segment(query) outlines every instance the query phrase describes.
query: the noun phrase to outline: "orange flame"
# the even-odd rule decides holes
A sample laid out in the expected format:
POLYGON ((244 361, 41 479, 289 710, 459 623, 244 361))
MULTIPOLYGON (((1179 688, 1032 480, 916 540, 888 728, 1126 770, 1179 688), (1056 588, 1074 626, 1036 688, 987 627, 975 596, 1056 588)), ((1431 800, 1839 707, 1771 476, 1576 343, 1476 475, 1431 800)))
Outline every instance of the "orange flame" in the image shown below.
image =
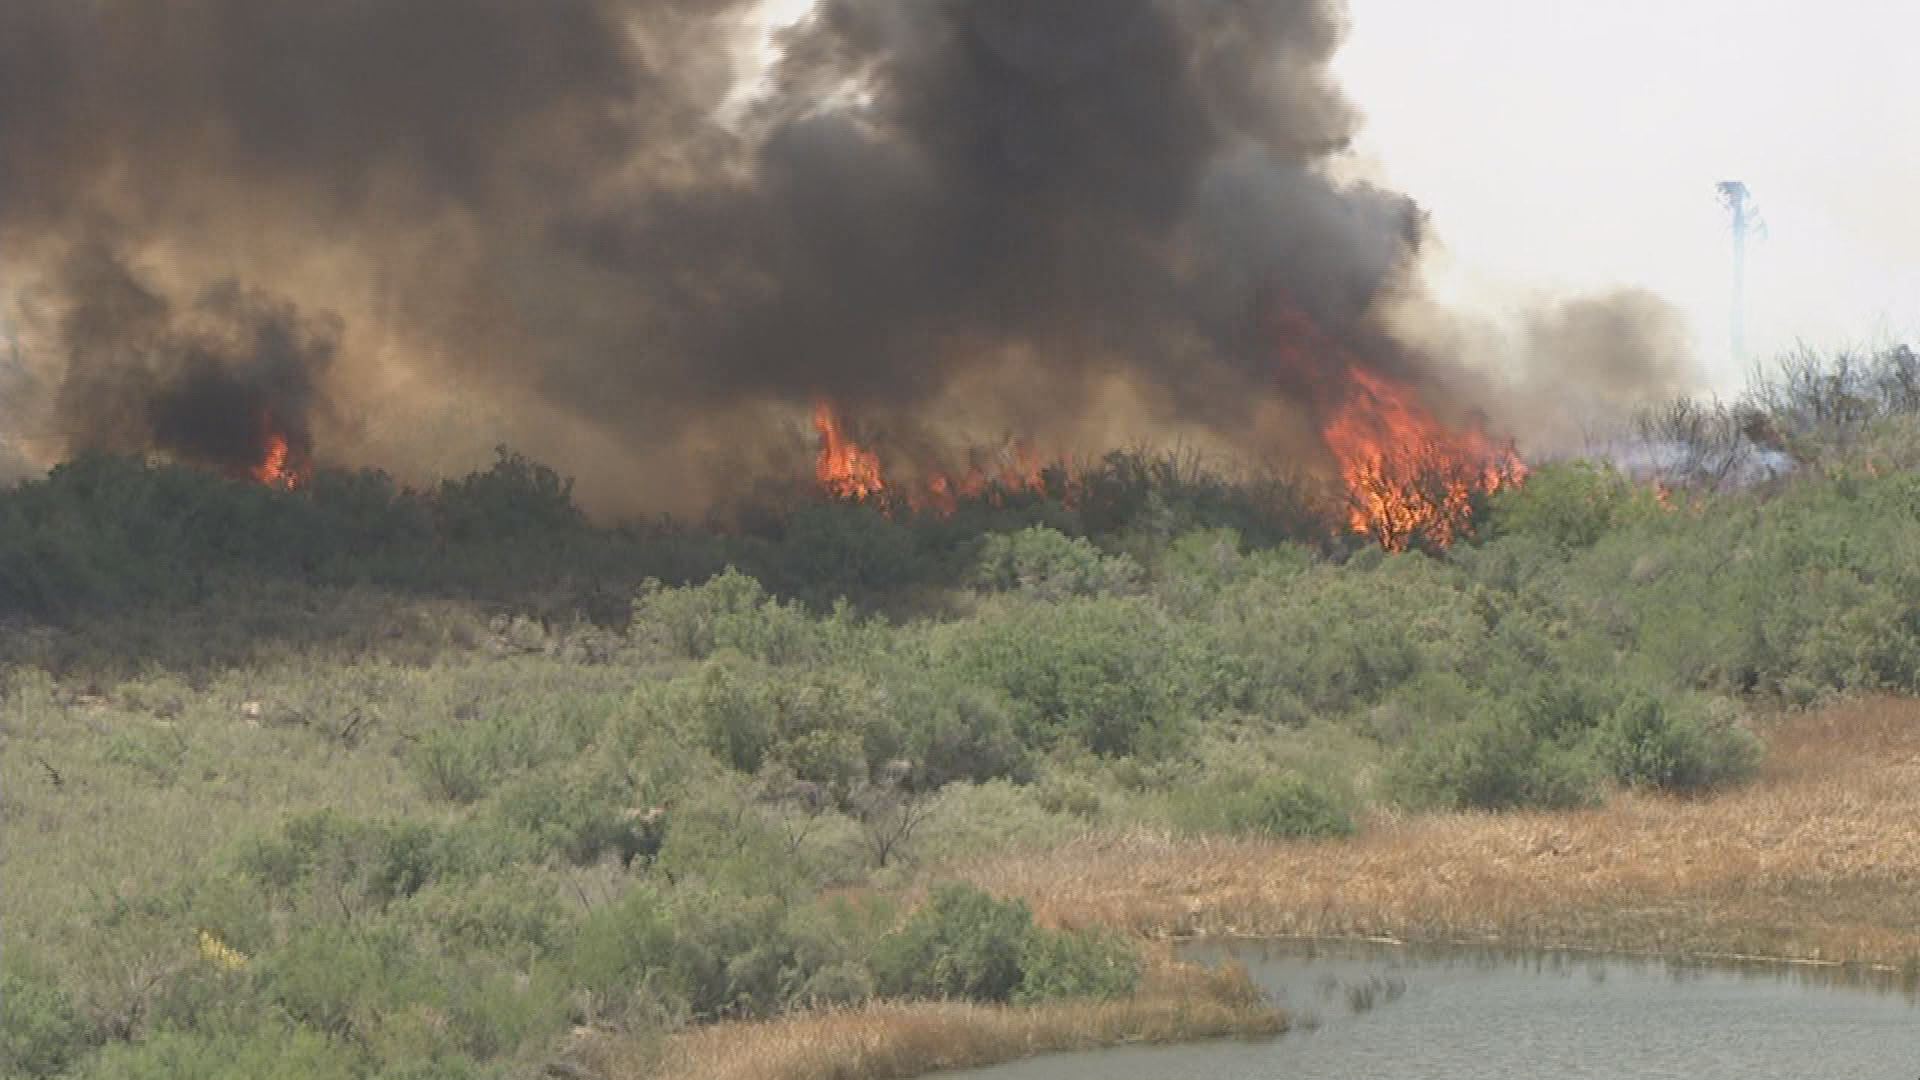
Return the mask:
MULTIPOLYGON (((848 437, 836 408, 824 399, 815 401, 812 424, 820 439, 815 464, 815 479, 818 490, 832 499, 875 503, 885 512, 909 511, 947 517, 957 512, 963 500, 998 502, 1010 493, 1047 493, 1049 471, 1028 445, 1017 441, 992 456, 995 460, 983 464, 978 458, 964 470, 924 472, 915 483, 898 487, 888 481, 879 454, 848 437)), ((1077 485, 1069 477, 1064 486, 1064 498, 1071 499, 1077 485)))
MULTIPOLYGON (((924 493, 916 497, 915 506, 947 517, 956 512, 961 501, 998 501, 1007 495, 1019 493, 1042 494, 1048 493, 1047 468, 1027 443, 1015 441, 996 457, 1000 460, 985 467, 975 463, 961 473, 934 472, 927 481, 924 493)), ((1062 496, 1071 504, 1075 485, 1069 477, 1062 496)))
POLYGON ((832 497, 857 501, 876 498, 884 494, 886 486, 878 456, 846 437, 836 412, 827 401, 816 401, 813 417, 814 426, 820 437, 820 447, 816 461, 816 479, 821 489, 832 497))
POLYGON ((1420 539, 1445 547, 1464 535, 1470 526, 1474 497, 1523 482, 1528 470, 1511 449, 1497 446, 1479 429, 1449 430, 1420 403, 1411 389, 1356 364, 1348 367, 1345 395, 1323 427, 1322 437, 1338 462, 1348 495, 1350 527, 1392 551, 1403 551, 1420 539))
POLYGON ((256 483, 291 491, 301 487, 306 478, 304 465, 294 459, 290 442, 274 425, 270 414, 262 414, 261 424, 265 432, 265 447, 260 460, 247 471, 256 483))

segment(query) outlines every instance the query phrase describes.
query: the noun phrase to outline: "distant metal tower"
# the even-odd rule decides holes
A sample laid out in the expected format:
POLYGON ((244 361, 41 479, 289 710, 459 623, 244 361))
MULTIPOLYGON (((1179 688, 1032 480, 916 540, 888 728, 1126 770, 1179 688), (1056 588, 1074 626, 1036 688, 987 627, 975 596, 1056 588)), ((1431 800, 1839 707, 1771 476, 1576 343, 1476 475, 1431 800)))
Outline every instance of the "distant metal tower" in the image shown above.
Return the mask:
POLYGON ((1765 238, 1766 226, 1747 186, 1742 181, 1725 181, 1715 187, 1723 204, 1732 215, 1733 265, 1731 318, 1731 351, 1736 367, 1744 368, 1746 361, 1745 336, 1745 288, 1747 239, 1752 236, 1765 238))

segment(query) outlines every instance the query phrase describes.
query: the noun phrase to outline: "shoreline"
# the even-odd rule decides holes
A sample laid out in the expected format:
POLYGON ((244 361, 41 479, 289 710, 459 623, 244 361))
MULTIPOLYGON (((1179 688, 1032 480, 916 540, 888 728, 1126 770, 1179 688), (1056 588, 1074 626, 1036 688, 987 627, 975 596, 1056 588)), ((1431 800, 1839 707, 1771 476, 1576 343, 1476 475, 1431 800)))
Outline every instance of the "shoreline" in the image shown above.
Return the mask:
POLYGON ((1068 1001, 1031 1006, 1001 1006, 955 1003, 884 1003, 796 1014, 761 1022, 713 1025, 676 1035, 657 1059, 623 1073, 615 1062, 608 1075, 641 1075, 670 1080, 905 1080, 935 1072, 990 1066, 1047 1054, 1125 1046, 1204 1042, 1219 1039, 1261 1040, 1285 1033, 1291 1026, 1287 1014, 1269 1001, 1238 964, 1215 970, 1176 960, 1164 946, 1152 958, 1143 985, 1133 997, 1109 1002, 1068 1001))
MULTIPOLYGON (((1044 924, 1101 927, 1132 934, 1155 954, 1155 976, 1193 966, 1171 960, 1174 945, 1282 940, 1549 950, 1688 962, 1762 965, 1883 977, 1920 978, 1920 888, 1920 831, 1901 824, 1920 819, 1920 700, 1874 699, 1787 717, 1773 724, 1762 773, 1747 786, 1697 800, 1623 792, 1599 808, 1554 813, 1440 814, 1378 820, 1354 839, 1315 843, 1184 837, 1145 831, 1096 833, 1051 850, 993 857, 950 868, 944 874, 1029 903, 1044 924)), ((1053 1025, 1060 1041, 971 1042, 1000 1054, 930 1058, 916 1071, 901 1057, 922 1034, 915 1013, 955 1007, 875 1005, 861 1009, 870 1056, 823 1066, 812 1048, 789 1059, 743 1058, 746 1029, 781 1029, 802 1047, 810 1029, 844 1022, 845 1014, 802 1014, 761 1025, 718 1025, 674 1039, 679 1066, 650 1074, 678 1079, 752 1077, 780 1080, 901 1080, 939 1070, 1001 1063, 1042 1053, 1150 1041, 1197 1041, 1236 1033, 1196 1028, 1143 1040, 1116 1019, 1143 1020, 1171 1003, 1164 985, 1123 1002, 949 1013, 962 1026, 1053 1025), (1072 1011, 1111 1010, 1103 1042, 1088 1042, 1057 1020, 1072 1011)))
POLYGON ((1480 949, 1499 950, 1506 949, 1551 953, 1571 953, 1632 960, 1687 962, 1729 967, 1745 965, 1802 968, 1898 975, 1917 970, 1906 965, 1877 961, 1808 958, 1748 953, 1686 951, 1680 952, 1563 942, 1515 943, 1501 939, 1437 938, 1405 939, 1379 935, 1287 935, 1223 934, 1164 939, 1177 946, 1255 944, 1262 942, 1288 942, 1378 946, 1395 948, 1480 949))
POLYGON ((1181 837, 1159 830, 1092 834, 1048 852, 990 857, 954 869, 955 874, 998 895, 1023 897, 1043 922, 1101 925, 1155 940, 1376 937, 1408 942, 1460 941, 1695 957, 1712 955, 1881 967, 1903 972, 1920 961, 1920 832, 1910 824, 1920 818, 1920 700, 1872 700, 1784 718, 1771 730, 1768 759, 1752 784, 1695 800, 1624 792, 1600 807, 1564 812, 1457 813, 1379 818, 1354 839, 1316 843, 1181 837))

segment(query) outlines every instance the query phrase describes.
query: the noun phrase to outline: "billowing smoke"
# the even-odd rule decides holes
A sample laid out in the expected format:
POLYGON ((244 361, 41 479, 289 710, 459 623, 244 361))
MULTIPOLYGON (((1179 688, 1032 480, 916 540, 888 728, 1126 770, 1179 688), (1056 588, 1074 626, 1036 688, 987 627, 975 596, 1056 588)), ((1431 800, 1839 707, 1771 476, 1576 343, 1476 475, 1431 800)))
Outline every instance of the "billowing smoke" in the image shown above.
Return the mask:
MULTIPOLYGON (((480 449, 506 440, 581 476, 583 492, 610 510, 695 507, 804 440, 796 419, 820 396, 907 446, 1004 431, 1058 443, 1197 435, 1252 454, 1303 451, 1328 380, 1357 357, 1420 388, 1442 412, 1486 405, 1451 357, 1396 342, 1377 317, 1383 303, 1416 304, 1424 217, 1406 196, 1328 176, 1359 122, 1327 71, 1344 23, 1336 0, 831 0, 780 38, 773 68, 742 98, 751 0, 10 0, 0 7, 0 278, 38 299, 25 333, 66 447, 152 448, 222 465, 253 449, 263 412, 330 462, 380 464, 405 473, 473 465, 480 449), (1274 340, 1308 325, 1314 349, 1274 340)), ((1575 349, 1568 361, 1644 379, 1635 358, 1575 349)))
POLYGON ((297 461, 310 455, 317 383, 325 377, 336 348, 338 328, 330 319, 304 319, 293 307, 227 284, 211 287, 186 310, 176 310, 109 253, 96 248, 75 254, 61 282, 71 301, 58 330, 67 366, 54 403, 58 425, 76 446, 125 452, 160 449, 181 460, 210 465, 237 476, 247 476, 266 456, 275 437, 297 461))

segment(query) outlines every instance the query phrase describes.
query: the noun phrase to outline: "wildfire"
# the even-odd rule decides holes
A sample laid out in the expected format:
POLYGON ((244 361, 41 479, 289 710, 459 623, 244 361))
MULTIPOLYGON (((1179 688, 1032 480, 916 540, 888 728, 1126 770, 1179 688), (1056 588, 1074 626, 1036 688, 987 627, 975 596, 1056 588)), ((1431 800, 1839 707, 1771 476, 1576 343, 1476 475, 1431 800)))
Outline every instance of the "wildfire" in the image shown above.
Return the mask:
MULTIPOLYGON (((992 499, 1005 494, 1023 492, 1043 494, 1048 490, 1045 465, 1026 443, 1015 442, 998 456, 998 461, 986 467, 976 464, 959 473, 936 472, 927 481, 924 492, 916 497, 916 505, 944 516, 954 514, 962 500, 992 499)), ((1065 498, 1071 503, 1074 485, 1068 481, 1065 498)))
POLYGON ((1348 495, 1349 527, 1393 551, 1404 551, 1418 538, 1446 547, 1468 529, 1475 496, 1490 493, 1523 481, 1528 470, 1511 448, 1499 446, 1476 429, 1450 430, 1419 403, 1411 389, 1356 364, 1348 368, 1343 398, 1323 427, 1322 437, 1338 462, 1348 495))
POLYGON ((821 439, 816 465, 816 479, 821 489, 832 497, 856 501, 878 498, 887 490, 878 456, 848 438, 833 407, 822 399, 814 407, 813 424, 821 439))
MULTIPOLYGON (((1323 408, 1322 438, 1338 464, 1346 492, 1344 525, 1393 551, 1405 551, 1418 541, 1444 547, 1467 534, 1476 498, 1523 482, 1528 469, 1510 447, 1502 446, 1477 428, 1451 429, 1424 406, 1413 389, 1358 363, 1349 363, 1342 382, 1323 408)), ((813 423, 820 440, 814 469, 817 489, 829 498, 874 503, 886 512, 905 511, 950 516, 966 501, 996 501, 1015 493, 1056 494, 1071 506, 1082 494, 1078 477, 1051 466, 1018 441, 962 470, 923 472, 915 483, 890 486, 877 452, 850 439, 835 408, 823 399, 814 406, 813 423)))
POLYGON ((256 483, 289 491, 299 488, 306 479, 304 463, 295 459, 289 439, 274 425, 271 413, 261 416, 261 425, 265 433, 263 450, 259 461, 248 469, 248 474, 256 483))
MULTIPOLYGON (((929 472, 916 483, 897 489, 889 484, 878 454, 848 437, 837 411, 830 403, 820 399, 814 406, 813 425, 820 439, 814 470, 817 489, 832 499, 878 503, 888 511, 903 509, 945 516, 955 513, 963 501, 992 500, 1014 492, 1046 493, 1047 489, 1046 468, 1027 444, 1017 442, 992 457, 997 459, 984 465, 977 461, 962 470, 929 472)), ((1069 480, 1065 497, 1071 498, 1073 485, 1069 480)))

